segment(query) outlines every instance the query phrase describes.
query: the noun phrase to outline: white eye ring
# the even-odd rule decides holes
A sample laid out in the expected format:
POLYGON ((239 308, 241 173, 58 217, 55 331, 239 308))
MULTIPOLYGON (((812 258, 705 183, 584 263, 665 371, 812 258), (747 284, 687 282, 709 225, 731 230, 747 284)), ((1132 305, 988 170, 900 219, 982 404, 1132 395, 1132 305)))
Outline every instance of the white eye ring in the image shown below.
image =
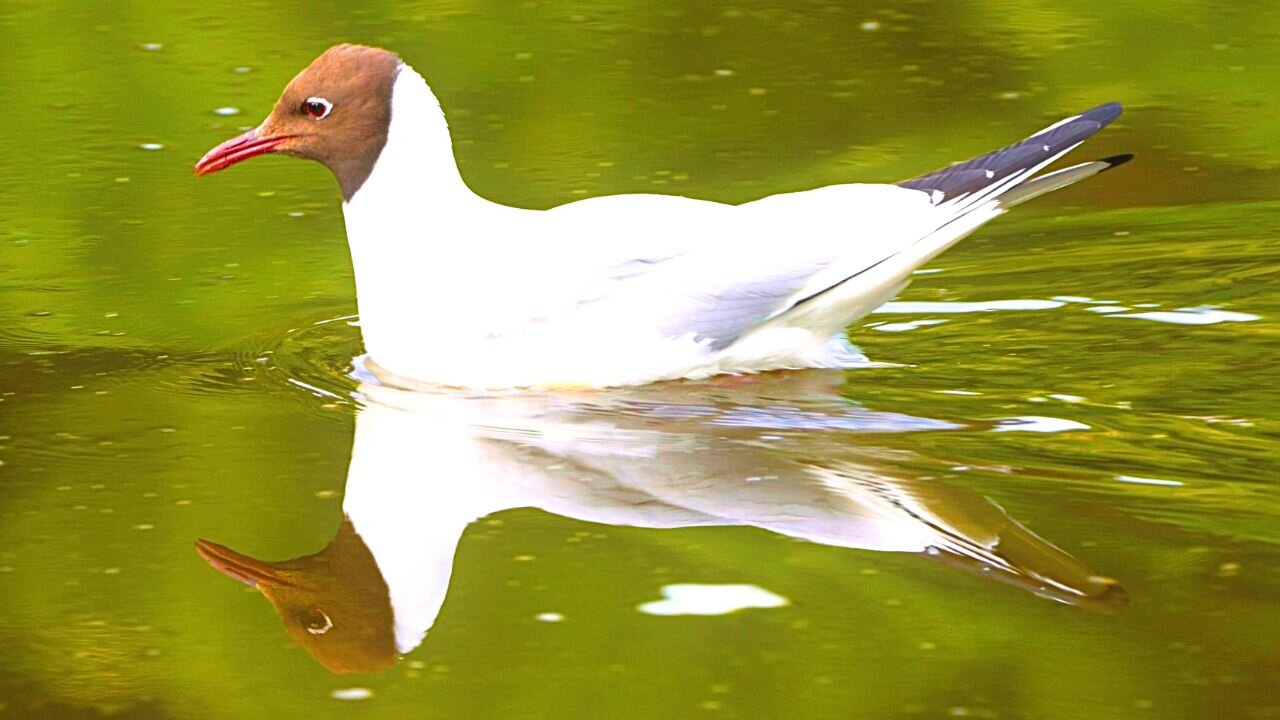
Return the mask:
POLYGON ((309 97, 302 105, 302 112, 308 117, 315 120, 321 120, 327 117, 331 112, 333 108, 333 104, 323 97, 309 97))
POLYGON ((313 627, 309 623, 306 627, 307 632, 314 635, 322 635, 329 631, 333 626, 332 619, 322 610, 316 609, 312 612, 318 613, 324 624, 313 627))

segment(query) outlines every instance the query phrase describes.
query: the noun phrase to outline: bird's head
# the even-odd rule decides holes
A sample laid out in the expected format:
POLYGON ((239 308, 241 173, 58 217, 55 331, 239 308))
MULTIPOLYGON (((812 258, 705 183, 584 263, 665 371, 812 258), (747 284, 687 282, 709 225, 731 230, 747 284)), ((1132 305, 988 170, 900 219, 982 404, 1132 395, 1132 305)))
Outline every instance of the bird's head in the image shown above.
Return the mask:
POLYGON ((345 199, 350 200, 371 172, 386 141, 390 123, 392 90, 402 62, 394 53, 378 48, 345 44, 330 48, 295 77, 285 88, 270 115, 258 126, 213 148, 193 168, 196 175, 213 173, 258 155, 277 153, 316 160, 327 166, 339 182, 345 199))
POLYGON ((197 540, 196 547, 199 554, 217 570, 258 590, 272 603, 291 637, 310 652, 315 659, 335 673, 362 673, 383 670, 395 664, 399 655, 395 642, 394 617, 388 589, 371 554, 349 521, 344 521, 335 539, 319 553, 279 562, 261 561, 207 540, 197 540))

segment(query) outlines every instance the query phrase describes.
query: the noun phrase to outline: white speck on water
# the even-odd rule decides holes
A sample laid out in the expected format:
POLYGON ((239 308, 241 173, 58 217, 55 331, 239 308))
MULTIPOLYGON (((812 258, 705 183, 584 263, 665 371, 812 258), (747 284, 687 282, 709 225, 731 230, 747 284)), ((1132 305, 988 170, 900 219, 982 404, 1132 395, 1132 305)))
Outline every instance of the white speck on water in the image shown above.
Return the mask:
POLYGON ((1117 315, 1110 317, 1142 319, 1160 322, 1184 325, 1210 325, 1228 322, 1247 322, 1261 319, 1259 315, 1221 310, 1209 306, 1182 308, 1172 311, 1159 311, 1117 315))
POLYGON ((141 49, 150 52, 154 52, 162 50, 164 46, 162 43, 156 43, 153 42, 149 43, 145 43, 141 45, 141 49))
POLYGON ((360 687, 337 689, 331 691, 330 696, 335 699, 346 701, 355 701, 368 699, 374 695, 371 689, 360 687))
POLYGON ((1014 91, 1007 91, 999 94, 999 99, 1016 99, 1020 97, 1021 93, 1014 91))
POLYGON ((553 612, 544 612, 535 616, 535 619, 541 622, 554 623, 562 622, 565 618, 564 614, 553 612))
POLYGON ((164 145, 160 143, 143 143, 139 145, 139 148, 145 151, 156 151, 164 149, 164 145))
POLYGON ((955 389, 943 390, 934 391, 938 394, 944 394, 962 396, 980 396, 982 393, 971 391, 955 389))
POLYGON ((1024 432, 1053 433, 1077 430, 1088 430, 1089 426, 1076 421, 1059 418, 1040 416, 1023 416, 999 419, 998 423, 991 431, 996 432, 1024 432))
POLYGON ((767 94, 767 88, 753 87, 748 90, 749 95, 756 96, 762 96, 767 94))
POLYGON ((919 314, 948 313, 960 313, 1004 311, 1045 310, 1063 307, 1064 302, 1052 300, 1016 299, 976 302, 925 302, 921 301, 889 302, 876 309, 874 313, 919 314))
POLYGON ((300 218, 305 216, 305 213, 301 211, 294 211, 287 213, 288 217, 295 218, 300 218))
POLYGON ((137 524, 132 527, 136 530, 143 531, 152 530, 155 526, 151 524, 144 524, 137 524))
POLYGON ((938 319, 928 319, 924 320, 918 320, 900 323, 888 323, 876 326, 874 329, 881 332, 904 332, 924 327, 946 323, 948 320, 938 319))
POLYGON ((869 32, 878 30, 880 27, 880 22, 871 20, 873 21, 866 21, 860 24, 860 28, 861 30, 869 32))
POLYGON ((242 112, 239 108, 228 106, 215 108, 212 112, 216 115, 221 116, 233 116, 238 115, 242 112))
POLYGON ((734 75, 734 71, 730 69, 725 68, 715 69, 714 73, 716 76, 723 77, 729 77, 734 75))
POLYGON ((1126 312, 1133 309, 1129 307, 1120 305, 1107 305, 1105 306, 1096 306, 1085 308, 1088 311, 1100 314, 1108 314, 1120 312, 1126 312))
POLYGON ((1115 479, 1122 482, 1133 484, 1180 487, 1185 484, 1179 481, 1156 478, 1152 478, 1122 475, 1117 475, 1115 479))
POLYGON ((788 599, 755 585, 745 584, 689 584, 664 585, 660 591, 664 599, 643 603, 636 608, 642 613, 660 616, 693 615, 709 616, 722 615, 749 608, 774 608, 789 605, 788 599))
POLYGON ((233 72, 237 74, 247 74, 252 72, 252 68, 247 66, 242 66, 233 68, 233 72))
POLYGON ((1079 403, 1084 401, 1085 397, 1066 394, 1049 394, 1048 397, 1054 399, 1064 402, 1071 403, 1079 403))

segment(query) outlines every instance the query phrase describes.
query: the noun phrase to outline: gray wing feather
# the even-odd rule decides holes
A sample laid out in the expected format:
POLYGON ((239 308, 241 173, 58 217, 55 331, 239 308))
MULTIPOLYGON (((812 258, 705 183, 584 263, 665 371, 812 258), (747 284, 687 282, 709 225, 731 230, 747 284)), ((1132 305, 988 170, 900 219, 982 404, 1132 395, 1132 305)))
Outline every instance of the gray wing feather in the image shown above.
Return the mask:
POLYGON ((732 344, 748 331, 782 312, 792 305, 792 300, 814 274, 823 269, 830 260, 826 259, 804 267, 762 278, 758 278, 729 287, 691 297, 678 315, 670 318, 659 328, 664 335, 671 337, 682 337, 692 332, 695 340, 708 340, 710 349, 721 350, 732 344))

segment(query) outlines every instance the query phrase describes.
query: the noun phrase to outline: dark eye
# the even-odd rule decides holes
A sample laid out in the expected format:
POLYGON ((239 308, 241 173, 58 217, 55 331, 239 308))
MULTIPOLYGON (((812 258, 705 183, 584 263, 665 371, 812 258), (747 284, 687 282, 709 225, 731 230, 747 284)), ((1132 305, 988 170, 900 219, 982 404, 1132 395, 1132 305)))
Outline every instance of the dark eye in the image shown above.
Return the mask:
POLYGON ((329 115, 333 107, 332 103, 321 97, 310 97, 302 103, 301 110, 305 115, 313 119, 318 120, 325 118, 329 115))
POLYGON ((309 633, 316 635, 320 635, 326 633, 333 627, 333 623, 327 614, 322 610, 318 608, 314 608, 306 612, 304 619, 304 626, 309 633))

